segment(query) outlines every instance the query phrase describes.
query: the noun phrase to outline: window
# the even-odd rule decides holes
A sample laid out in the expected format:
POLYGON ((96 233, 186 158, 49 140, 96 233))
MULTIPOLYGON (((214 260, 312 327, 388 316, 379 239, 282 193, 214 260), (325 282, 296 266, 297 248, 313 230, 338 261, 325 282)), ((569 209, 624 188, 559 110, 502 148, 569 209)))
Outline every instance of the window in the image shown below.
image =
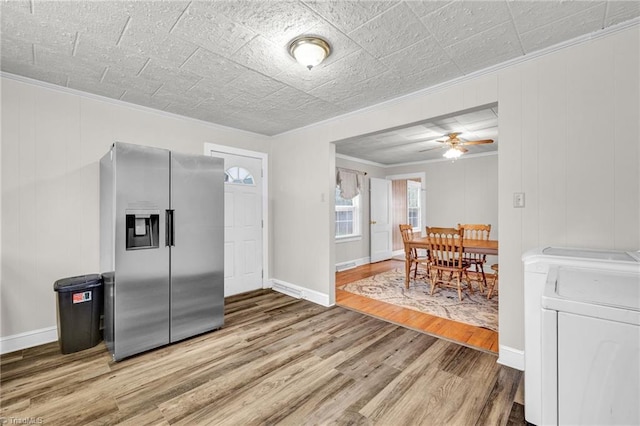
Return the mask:
POLYGON ((421 207, 420 203, 421 195, 421 183, 416 181, 411 180, 407 180, 407 220, 409 224, 411 224, 414 229, 420 231, 421 227, 421 207))
POLYGON ((343 238, 360 236, 360 194, 350 200, 344 199, 340 196, 340 189, 336 187, 335 198, 335 234, 336 238, 343 238))
POLYGON ((242 184, 249 185, 254 185, 254 179, 248 170, 240 167, 234 166, 226 170, 224 183, 242 184))

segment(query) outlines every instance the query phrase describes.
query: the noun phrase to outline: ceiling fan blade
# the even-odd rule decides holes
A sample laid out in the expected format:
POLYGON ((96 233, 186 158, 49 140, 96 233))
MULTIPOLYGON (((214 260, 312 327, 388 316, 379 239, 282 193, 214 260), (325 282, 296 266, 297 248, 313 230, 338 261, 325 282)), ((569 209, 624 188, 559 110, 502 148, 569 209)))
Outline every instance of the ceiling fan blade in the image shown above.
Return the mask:
POLYGON ((487 144, 495 142, 491 139, 485 139, 487 140, 482 140, 468 141, 462 142, 457 145, 472 145, 487 144))
POLYGON ((468 152, 468 149, 461 147, 456 148, 464 153, 468 152))
POLYGON ((427 139, 422 139, 412 140, 411 143, 417 143, 428 142, 432 142, 445 143, 449 141, 445 140, 439 140, 431 138, 427 139))
POLYGON ((420 152, 426 152, 436 150, 442 149, 447 147, 443 146, 439 146, 441 147, 436 147, 423 150, 417 151, 420 152))

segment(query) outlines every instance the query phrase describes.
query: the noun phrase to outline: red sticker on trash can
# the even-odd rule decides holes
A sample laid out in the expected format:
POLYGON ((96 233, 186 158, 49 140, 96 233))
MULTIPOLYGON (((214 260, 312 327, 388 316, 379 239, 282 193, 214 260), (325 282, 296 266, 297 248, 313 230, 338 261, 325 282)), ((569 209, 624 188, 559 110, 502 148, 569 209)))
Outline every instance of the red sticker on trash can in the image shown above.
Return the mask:
POLYGON ((87 292, 75 293, 72 296, 72 300, 73 304, 80 303, 88 301, 91 301, 91 291, 85 291, 87 292))

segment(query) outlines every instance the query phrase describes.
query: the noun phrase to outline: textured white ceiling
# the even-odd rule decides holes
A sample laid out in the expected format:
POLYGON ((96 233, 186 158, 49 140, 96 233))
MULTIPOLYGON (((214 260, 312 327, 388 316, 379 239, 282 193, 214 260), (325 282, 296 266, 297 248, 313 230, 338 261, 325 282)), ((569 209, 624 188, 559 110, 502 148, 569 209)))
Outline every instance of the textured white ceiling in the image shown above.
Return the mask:
POLYGON ((1 40, 2 44, 1 69, 6 72, 244 130, 273 135, 411 93, 532 52, 640 16, 639 1, 217 1, 26 1, 2 1, 1 40), (334 48, 329 59, 309 72, 287 54, 287 43, 300 34, 321 34, 334 48))
POLYGON ((488 144, 464 146, 468 151, 465 156, 496 152, 498 148, 498 106, 493 107, 462 112, 453 116, 441 117, 410 125, 346 139, 336 142, 336 152, 345 156, 364 160, 383 165, 394 165, 432 160, 443 160, 443 155, 449 146, 438 142, 447 139, 446 135, 453 132, 460 132, 459 139, 465 141, 491 139, 495 142, 488 144))

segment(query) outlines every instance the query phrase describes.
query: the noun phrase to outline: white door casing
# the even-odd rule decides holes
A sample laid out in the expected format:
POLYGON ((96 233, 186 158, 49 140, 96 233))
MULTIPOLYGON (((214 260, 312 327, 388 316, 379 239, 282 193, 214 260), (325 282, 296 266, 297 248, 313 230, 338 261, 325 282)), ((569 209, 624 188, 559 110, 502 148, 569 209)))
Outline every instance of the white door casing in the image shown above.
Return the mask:
POLYGON ((225 277, 224 281, 225 297, 263 288, 263 220, 262 216, 263 204, 262 159, 222 152, 212 152, 211 155, 224 158, 225 162, 225 171, 233 167, 239 167, 248 171, 253 178, 253 184, 231 183, 225 183, 224 197, 225 223, 224 265, 225 277))
MULTIPOLYGON (((426 209, 427 204, 426 203, 426 172, 415 172, 413 173, 402 174, 392 175, 387 175, 385 178, 389 180, 418 179, 420 180, 421 186, 421 194, 420 198, 421 212, 421 230, 420 235, 425 237, 426 233, 426 226, 427 222, 426 209)), ((393 195, 392 198, 393 201, 393 195)))
POLYGON ((391 180, 375 178, 370 178, 370 262, 376 262, 389 259, 393 256, 392 245, 392 214, 391 210, 392 182, 391 180))

